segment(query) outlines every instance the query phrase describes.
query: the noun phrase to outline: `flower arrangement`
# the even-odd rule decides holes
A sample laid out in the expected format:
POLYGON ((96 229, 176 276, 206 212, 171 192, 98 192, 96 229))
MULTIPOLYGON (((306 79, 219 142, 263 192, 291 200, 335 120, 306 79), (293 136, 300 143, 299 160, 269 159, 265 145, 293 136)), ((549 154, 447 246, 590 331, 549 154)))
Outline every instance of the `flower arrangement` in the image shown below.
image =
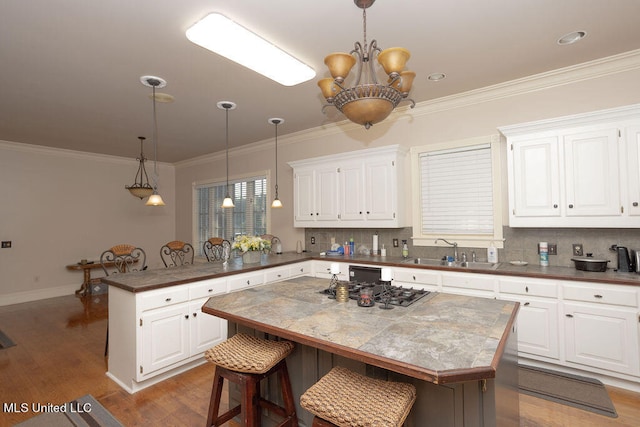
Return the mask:
POLYGON ((232 247, 234 250, 238 250, 244 253, 250 251, 268 251, 271 247, 271 242, 258 236, 251 236, 243 235, 241 236, 237 236, 234 240, 232 247))

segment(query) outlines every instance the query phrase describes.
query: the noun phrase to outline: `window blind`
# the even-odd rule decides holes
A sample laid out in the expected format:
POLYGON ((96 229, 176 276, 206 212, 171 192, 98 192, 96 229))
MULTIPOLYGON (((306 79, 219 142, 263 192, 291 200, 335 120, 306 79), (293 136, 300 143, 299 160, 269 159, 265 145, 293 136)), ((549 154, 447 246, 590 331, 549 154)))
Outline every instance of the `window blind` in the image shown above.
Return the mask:
POLYGON ((419 157, 420 170, 421 224, 423 235, 442 234, 480 234, 493 235, 494 231, 493 215, 492 166, 490 143, 479 145, 422 153, 419 157))

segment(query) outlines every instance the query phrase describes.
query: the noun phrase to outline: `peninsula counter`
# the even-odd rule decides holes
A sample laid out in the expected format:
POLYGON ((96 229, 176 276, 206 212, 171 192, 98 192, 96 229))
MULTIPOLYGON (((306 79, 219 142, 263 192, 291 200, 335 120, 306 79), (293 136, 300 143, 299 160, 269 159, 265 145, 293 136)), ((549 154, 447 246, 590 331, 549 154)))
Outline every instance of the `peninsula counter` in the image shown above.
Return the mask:
MULTIPOLYGON (((383 310, 378 307, 359 307, 354 300, 341 304, 320 293, 328 285, 326 280, 308 277, 300 277, 276 283, 209 298, 201 311, 229 321, 229 336, 240 330, 257 334, 269 334, 296 342, 298 346, 288 361, 294 394, 299 396, 335 365, 342 365, 367 375, 415 383, 418 390, 418 398, 407 425, 456 426, 514 425, 518 419, 516 320, 519 305, 515 302, 440 293, 433 293, 409 306, 383 310)), ((298 415, 302 425, 311 425, 312 417, 298 406, 298 415)), ((231 400, 237 399, 232 390, 231 400)), ((271 421, 264 419, 265 426, 271 421)))

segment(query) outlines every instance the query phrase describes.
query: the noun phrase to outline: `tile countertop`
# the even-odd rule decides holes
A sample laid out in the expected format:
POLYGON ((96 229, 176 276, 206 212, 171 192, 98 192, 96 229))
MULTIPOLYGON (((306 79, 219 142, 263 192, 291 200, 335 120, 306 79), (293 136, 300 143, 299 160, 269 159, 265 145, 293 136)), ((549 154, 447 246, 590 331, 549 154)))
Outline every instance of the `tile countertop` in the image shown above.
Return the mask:
POLYGON ((499 263, 499 267, 493 270, 419 265, 408 262, 400 257, 362 256, 321 256, 317 253, 307 252, 301 254, 291 253, 263 255, 261 263, 257 264, 243 265, 240 258, 234 258, 230 260, 229 264, 225 269, 221 262, 197 262, 193 265, 166 269, 162 268, 109 276, 101 279, 105 283, 132 292, 141 292, 171 286, 247 272, 310 260, 364 264, 383 266, 428 269, 444 271, 451 271, 486 274, 528 277, 533 278, 640 286, 640 274, 632 273, 619 273, 609 268, 606 272, 592 272, 580 271, 570 267, 542 267, 538 265, 530 264, 526 266, 515 266, 507 262, 499 263))
POLYGON ((277 336, 437 384, 493 378, 519 307, 518 303, 484 298, 438 293, 429 294, 408 307, 395 307, 390 310, 379 309, 379 303, 372 307, 360 307, 353 299, 341 304, 320 293, 327 285, 326 279, 300 277, 276 283, 212 297, 203 306, 204 312, 277 336))

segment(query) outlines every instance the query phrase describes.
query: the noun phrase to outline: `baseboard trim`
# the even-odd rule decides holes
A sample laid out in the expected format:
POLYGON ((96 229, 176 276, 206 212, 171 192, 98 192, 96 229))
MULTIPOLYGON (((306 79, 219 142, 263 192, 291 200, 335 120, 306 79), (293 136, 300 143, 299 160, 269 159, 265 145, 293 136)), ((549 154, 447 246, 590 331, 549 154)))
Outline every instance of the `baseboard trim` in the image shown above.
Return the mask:
POLYGON ((34 301, 51 298, 76 294, 75 291, 79 288, 79 284, 70 284, 51 288, 46 288, 0 295, 0 306, 4 306, 34 301))

